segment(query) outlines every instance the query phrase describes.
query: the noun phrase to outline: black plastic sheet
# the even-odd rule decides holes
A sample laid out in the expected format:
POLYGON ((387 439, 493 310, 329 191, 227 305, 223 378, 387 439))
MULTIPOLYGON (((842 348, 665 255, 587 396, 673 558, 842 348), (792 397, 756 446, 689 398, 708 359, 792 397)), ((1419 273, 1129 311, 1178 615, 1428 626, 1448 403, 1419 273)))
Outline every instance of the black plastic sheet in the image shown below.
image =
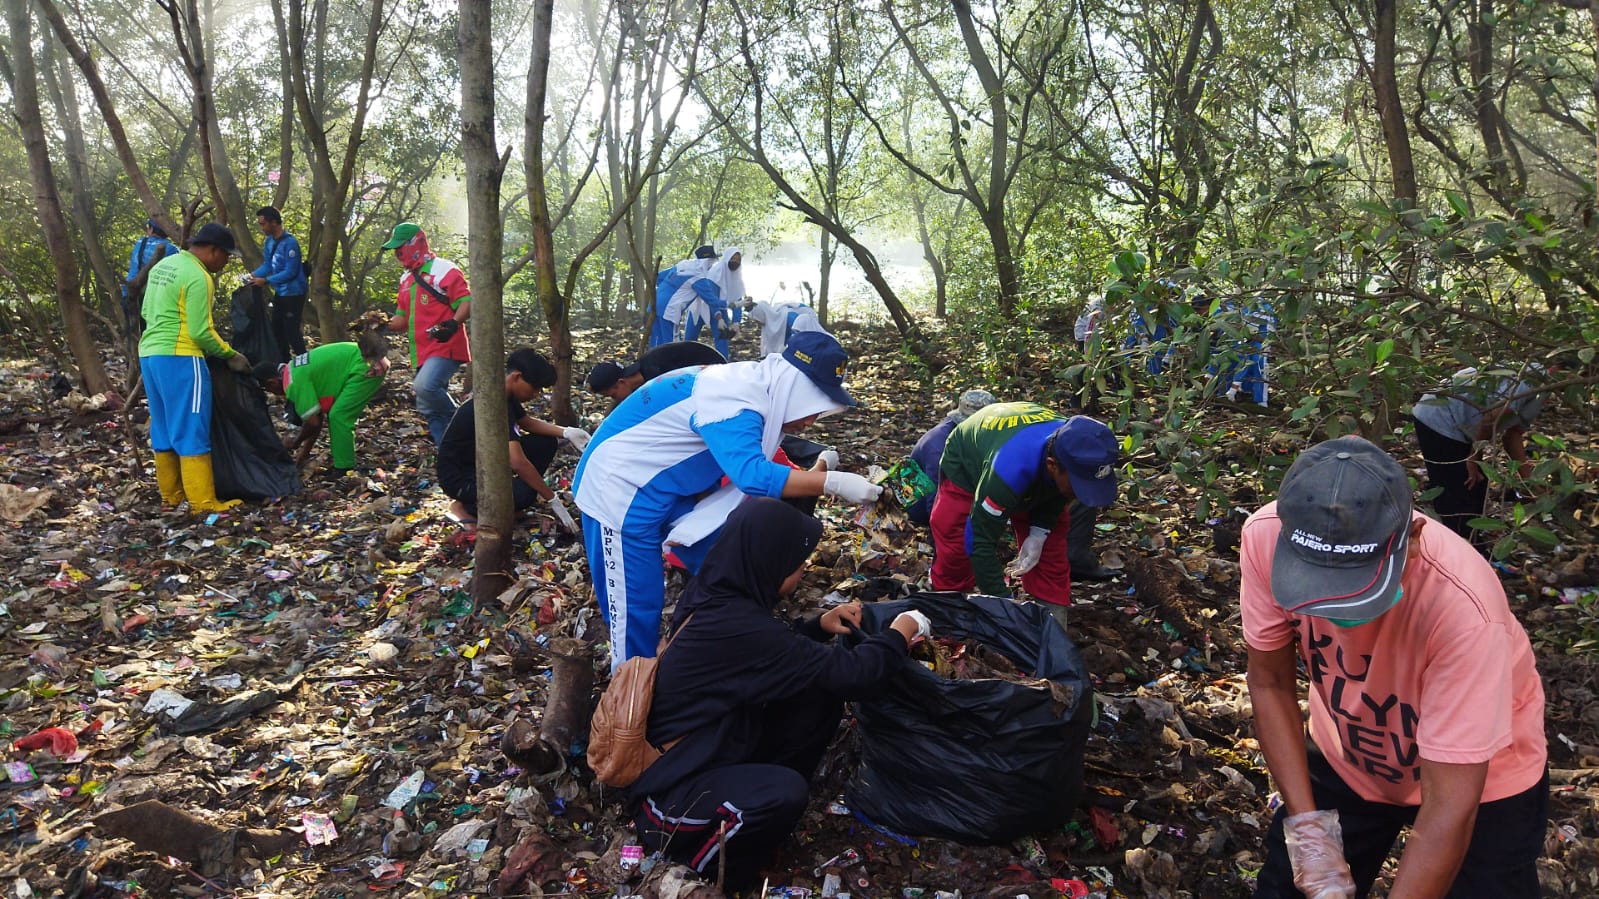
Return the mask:
POLYGON ((1042 606, 1002 598, 951 593, 921 593, 899 600, 864 605, 862 631, 867 634, 881 632, 900 613, 915 608, 929 617, 934 635, 979 643, 1003 654, 1028 674, 1054 683, 947 679, 910 660, 875 697, 855 704, 862 745, 862 764, 845 791, 848 805, 882 826, 908 835, 937 837, 972 843, 1007 843, 1029 833, 1060 827, 1071 818, 1082 783, 1084 751, 1093 715, 1092 691, 1087 670, 1076 646, 1042 606))
POLYGON ((266 289, 253 285, 246 285, 235 289, 231 298, 230 324, 231 328, 230 345, 256 364, 268 361, 282 363, 289 361, 288 348, 279 346, 272 329, 266 289))
POLYGON ((273 427, 264 391, 252 376, 231 371, 223 361, 209 359, 213 396, 211 427, 212 463, 216 494, 221 499, 268 500, 296 494, 303 488, 298 469, 273 427))

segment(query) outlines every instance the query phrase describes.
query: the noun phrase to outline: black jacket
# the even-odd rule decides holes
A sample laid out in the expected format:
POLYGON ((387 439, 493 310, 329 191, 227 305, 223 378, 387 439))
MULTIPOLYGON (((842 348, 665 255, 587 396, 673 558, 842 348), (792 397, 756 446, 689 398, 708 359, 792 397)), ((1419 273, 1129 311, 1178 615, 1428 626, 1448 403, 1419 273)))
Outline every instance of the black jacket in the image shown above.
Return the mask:
POLYGON ((884 682, 904 662, 908 647, 902 635, 890 628, 851 648, 830 644, 817 615, 793 627, 773 616, 778 584, 810 555, 822 525, 776 499, 747 500, 733 515, 679 604, 677 619, 680 631, 659 662, 647 736, 657 747, 682 738, 632 786, 636 797, 665 790, 689 776, 707 769, 750 762, 760 739, 760 721, 777 704, 814 690, 844 699, 865 695, 884 682))

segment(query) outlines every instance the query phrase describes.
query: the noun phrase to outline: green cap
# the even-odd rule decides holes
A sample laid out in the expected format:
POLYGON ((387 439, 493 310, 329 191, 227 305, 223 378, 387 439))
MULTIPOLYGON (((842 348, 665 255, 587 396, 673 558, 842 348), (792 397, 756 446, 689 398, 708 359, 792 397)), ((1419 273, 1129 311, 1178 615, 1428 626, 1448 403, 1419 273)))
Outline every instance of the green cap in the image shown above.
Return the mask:
POLYGON ((422 230, 416 223, 404 222, 395 226, 391 233, 390 239, 381 247, 386 250, 397 249, 415 237, 422 230))

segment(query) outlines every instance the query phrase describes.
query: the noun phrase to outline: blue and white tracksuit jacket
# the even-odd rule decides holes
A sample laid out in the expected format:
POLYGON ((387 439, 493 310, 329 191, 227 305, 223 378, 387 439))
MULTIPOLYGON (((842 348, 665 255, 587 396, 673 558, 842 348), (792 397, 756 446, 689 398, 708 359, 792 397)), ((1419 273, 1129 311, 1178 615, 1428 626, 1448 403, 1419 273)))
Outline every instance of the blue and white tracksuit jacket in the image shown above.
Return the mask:
MULTIPOLYGON (((674 520, 690 512, 701 496, 718 488, 725 475, 745 495, 780 497, 792 469, 767 459, 762 452, 763 416, 750 409, 708 425, 698 424, 693 390, 700 368, 676 370, 651 381, 624 400, 601 424, 581 458, 574 477, 573 495, 583 515, 584 538, 596 599, 610 629, 612 669, 630 656, 655 656, 664 601, 663 544, 674 520)), ((690 547, 672 548, 691 573, 696 571, 719 531, 690 547)))
POLYGON ((698 313, 700 302, 692 303, 684 314, 684 340, 692 342, 697 341, 701 331, 707 327, 711 327, 714 346, 724 357, 729 358, 730 331, 728 325, 731 314, 728 303, 722 296, 721 287, 711 278, 702 278, 692 283, 691 288, 708 309, 710 320, 702 319, 698 313))
POLYGON ((705 266, 697 261, 686 260, 657 274, 655 293, 655 316, 649 343, 650 348, 675 341, 676 324, 665 317, 670 300, 677 290, 691 279, 704 273, 705 266))

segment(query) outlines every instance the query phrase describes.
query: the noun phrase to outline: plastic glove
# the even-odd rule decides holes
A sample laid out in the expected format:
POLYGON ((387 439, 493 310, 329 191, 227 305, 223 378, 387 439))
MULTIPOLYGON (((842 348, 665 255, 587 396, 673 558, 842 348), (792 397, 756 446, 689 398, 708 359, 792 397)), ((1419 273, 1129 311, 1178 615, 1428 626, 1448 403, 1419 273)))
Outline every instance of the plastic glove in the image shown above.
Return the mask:
POLYGON ((931 624, 929 619, 924 613, 914 610, 901 613, 901 617, 907 617, 916 622, 917 627, 916 636, 917 640, 929 638, 931 634, 931 624))
POLYGON ((563 429, 562 436, 578 450, 583 451, 590 440, 592 436, 587 431, 580 428, 572 427, 567 427, 563 429))
POLYGON ((249 373, 252 369, 252 362, 241 352, 236 351, 233 356, 229 357, 226 361, 228 368, 233 371, 239 373, 249 373))
POLYGON ((1354 899, 1356 890, 1344 852, 1339 818, 1336 810, 1319 810, 1286 817, 1284 822, 1285 838, 1296 885, 1308 899, 1354 899))
POLYGON ((851 503, 860 504, 875 502, 881 496, 882 488, 873 484, 861 475, 846 472, 828 471, 825 476, 824 487, 825 495, 841 499, 851 503))
POLYGON ((834 450, 828 449, 821 452, 817 458, 823 470, 830 471, 834 471, 838 470, 840 463, 840 459, 839 454, 834 450))
POLYGON ((1044 544, 1051 531, 1047 529, 1035 526, 1030 528, 1029 534, 1024 540, 1015 558, 1007 570, 1008 574, 1018 577, 1033 569, 1041 559, 1044 544))
POLYGON ((448 319, 429 328, 427 332, 432 339, 438 342, 448 342, 460 329, 460 322, 453 319, 448 319))
POLYGON ((557 494, 551 497, 549 501, 552 513, 560 523, 568 532, 577 533, 577 527, 567 508, 557 494))

